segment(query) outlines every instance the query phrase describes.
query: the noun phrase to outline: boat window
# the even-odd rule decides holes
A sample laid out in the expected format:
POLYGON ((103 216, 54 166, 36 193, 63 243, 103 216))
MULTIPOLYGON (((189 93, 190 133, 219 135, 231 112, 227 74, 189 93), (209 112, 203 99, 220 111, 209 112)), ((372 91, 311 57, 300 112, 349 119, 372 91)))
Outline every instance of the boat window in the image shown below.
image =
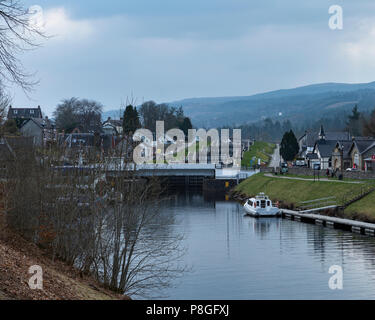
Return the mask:
POLYGON ((259 206, 259 201, 257 201, 257 206, 259 206))
POLYGON ((267 201, 267 206, 270 206, 270 201, 267 201))

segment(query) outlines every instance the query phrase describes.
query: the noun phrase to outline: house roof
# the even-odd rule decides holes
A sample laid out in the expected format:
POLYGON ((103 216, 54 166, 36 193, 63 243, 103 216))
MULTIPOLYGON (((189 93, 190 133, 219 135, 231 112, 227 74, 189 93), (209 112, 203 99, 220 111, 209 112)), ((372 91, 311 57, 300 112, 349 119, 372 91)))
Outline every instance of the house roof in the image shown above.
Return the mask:
POLYGON ((375 140, 373 137, 373 140, 354 140, 354 142, 351 148, 350 149, 350 153, 355 145, 356 146, 358 150, 359 153, 362 154, 375 147, 375 140))
POLYGON ((339 141, 336 143, 336 147, 338 146, 343 152, 343 158, 346 159, 350 159, 350 151, 353 144, 353 141, 339 141))
POLYGON ((14 108, 10 107, 8 113, 8 119, 14 119, 19 118, 23 119, 38 118, 42 118, 42 112, 40 106, 37 107, 39 108, 14 108))
POLYGON ((323 158, 327 158, 331 157, 333 149, 334 149, 337 143, 337 141, 327 140, 318 140, 315 145, 315 149, 318 149, 321 157, 323 158))
POLYGON ((326 132, 325 137, 326 140, 339 141, 349 141, 351 140, 351 136, 349 132, 326 132))
POLYGON ((42 129, 53 129, 54 126, 53 125, 51 121, 47 118, 31 118, 31 119, 27 121, 24 125, 24 126, 31 121, 35 123, 36 125, 42 129))
POLYGON ((123 121, 118 119, 111 119, 110 117, 105 121, 103 122, 103 126, 107 124, 108 124, 118 127, 122 127, 123 123, 123 121))
POLYGON ((318 132, 312 132, 306 131, 304 135, 299 138, 299 141, 303 139, 304 138, 306 138, 306 147, 312 147, 314 146, 316 141, 318 138, 318 132))
MULTIPOLYGON (((341 141, 347 141, 351 140, 351 136, 349 132, 326 132, 324 133, 325 137, 325 140, 328 141, 336 141, 334 142, 341 141)), ((319 140, 319 137, 320 131, 309 131, 311 132, 306 132, 300 139, 300 140, 304 138, 306 135, 306 146, 309 147, 314 147, 315 143, 319 140)))
POLYGON ((309 153, 305 156, 309 159, 311 160, 315 159, 318 159, 318 155, 314 153, 309 153))
POLYGON ((354 143, 356 146, 360 154, 362 154, 369 150, 370 149, 375 146, 375 139, 373 140, 366 140, 354 141, 354 143))

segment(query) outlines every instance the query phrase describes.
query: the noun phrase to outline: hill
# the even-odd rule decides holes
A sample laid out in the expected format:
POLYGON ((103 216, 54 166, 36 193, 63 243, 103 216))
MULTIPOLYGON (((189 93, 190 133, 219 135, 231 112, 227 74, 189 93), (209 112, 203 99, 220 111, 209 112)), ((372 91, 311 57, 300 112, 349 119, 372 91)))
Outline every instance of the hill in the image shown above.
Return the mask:
MULTIPOLYGON (((265 118, 279 119, 281 121, 288 119, 296 124, 316 118, 333 116, 338 113, 346 112, 350 112, 354 105, 358 103, 359 111, 365 111, 372 110, 375 106, 375 82, 359 84, 331 83, 317 84, 290 89, 286 89, 262 93, 250 96, 199 98, 186 99, 168 103, 176 107, 183 106, 185 114, 191 118, 195 127, 215 127, 236 125, 255 122, 265 118)), ((116 113, 114 110, 104 113, 103 118, 116 113)))

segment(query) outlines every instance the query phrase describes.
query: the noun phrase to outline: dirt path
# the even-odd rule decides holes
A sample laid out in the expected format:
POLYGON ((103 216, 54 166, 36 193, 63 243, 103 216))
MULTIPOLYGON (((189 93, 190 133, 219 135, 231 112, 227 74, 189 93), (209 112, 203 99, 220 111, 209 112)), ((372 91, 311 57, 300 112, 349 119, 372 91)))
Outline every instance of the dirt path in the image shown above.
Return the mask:
MULTIPOLYGON (((276 176, 272 174, 264 174, 264 176, 273 178, 282 179, 296 180, 307 181, 314 181, 314 179, 302 178, 294 177, 276 176)), ((325 178, 320 178, 319 181, 328 182, 344 183, 349 184, 363 184, 363 182, 357 181, 348 181, 332 180, 325 178)))

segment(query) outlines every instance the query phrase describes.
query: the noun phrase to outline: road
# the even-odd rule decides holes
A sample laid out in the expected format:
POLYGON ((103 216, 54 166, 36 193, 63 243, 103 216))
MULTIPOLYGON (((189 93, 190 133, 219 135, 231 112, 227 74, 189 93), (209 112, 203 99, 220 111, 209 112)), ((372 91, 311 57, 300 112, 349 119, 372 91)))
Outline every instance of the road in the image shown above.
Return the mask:
POLYGON ((280 153, 280 146, 281 145, 277 144, 273 155, 272 154, 272 158, 270 162, 269 167, 274 168, 279 167, 280 165, 281 160, 280 153))

